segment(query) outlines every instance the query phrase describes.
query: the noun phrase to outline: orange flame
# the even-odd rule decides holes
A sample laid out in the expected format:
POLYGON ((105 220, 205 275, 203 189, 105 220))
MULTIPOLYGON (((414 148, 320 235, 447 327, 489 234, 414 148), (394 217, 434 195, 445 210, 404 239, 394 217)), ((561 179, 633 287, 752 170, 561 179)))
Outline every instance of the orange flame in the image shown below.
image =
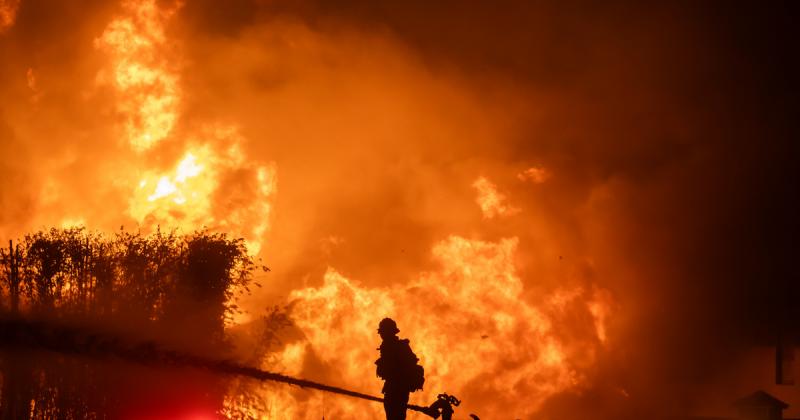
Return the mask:
POLYGON ((489 219, 499 216, 506 216, 518 213, 519 209, 505 203, 506 199, 505 195, 499 192, 494 184, 484 177, 479 177, 472 185, 478 192, 477 202, 482 211, 484 218, 489 219))
POLYGON ((14 25, 18 8, 19 8, 20 0, 0 0, 0 32, 2 32, 14 25))
POLYGON ((239 147, 239 139, 231 129, 219 129, 207 141, 189 148, 171 170, 165 172, 153 170, 144 173, 129 203, 129 214, 144 226, 164 225, 189 230, 202 226, 217 230, 222 230, 246 239, 250 252, 258 254, 261 244, 261 239, 268 229, 271 210, 270 200, 276 189, 275 165, 257 165, 246 161, 239 147), (223 147, 225 143, 229 143, 229 147, 223 147))
POLYGON ((177 122, 180 97, 177 75, 174 62, 165 53, 169 47, 165 33, 165 23, 174 13, 180 4, 169 10, 163 11, 157 7, 155 0, 136 1, 126 0, 122 4, 125 15, 112 21, 101 36, 95 42, 96 47, 111 57, 110 74, 100 73, 99 82, 112 84, 119 94, 118 110, 126 117, 125 129, 128 140, 133 148, 138 151, 147 150, 166 138, 171 132, 177 122))

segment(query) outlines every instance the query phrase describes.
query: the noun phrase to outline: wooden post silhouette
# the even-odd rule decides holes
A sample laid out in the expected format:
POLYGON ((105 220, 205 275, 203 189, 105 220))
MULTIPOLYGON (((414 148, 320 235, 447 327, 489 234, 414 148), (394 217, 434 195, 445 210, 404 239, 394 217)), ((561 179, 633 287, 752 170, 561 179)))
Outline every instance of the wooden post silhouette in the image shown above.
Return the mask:
POLYGON ((19 299, 19 267, 18 263, 19 255, 19 249, 15 250, 13 246, 13 241, 9 239, 10 276, 9 280, 10 296, 11 311, 14 315, 18 313, 19 299))
MULTIPOLYGON (((2 402, 2 410, 0 410, 0 417, 3 420, 9 420, 30 417, 30 410, 26 408, 26 404, 29 404, 29 399, 24 396, 24 384, 25 370, 21 365, 21 361, 17 354, 6 354, 6 366, 3 373, 2 402)), ((9 286, 11 311, 12 315, 18 314, 19 308, 19 260, 20 258, 18 246, 15 252, 12 240, 9 240, 9 286)))

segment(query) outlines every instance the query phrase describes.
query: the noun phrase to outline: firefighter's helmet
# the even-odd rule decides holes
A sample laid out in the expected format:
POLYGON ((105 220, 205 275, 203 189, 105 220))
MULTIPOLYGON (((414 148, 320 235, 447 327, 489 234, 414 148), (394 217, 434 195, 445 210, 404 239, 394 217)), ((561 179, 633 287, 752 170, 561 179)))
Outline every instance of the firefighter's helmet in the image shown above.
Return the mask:
POLYGON ((399 332, 398 328, 395 321, 390 318, 385 318, 379 322, 378 333, 384 333, 395 334, 399 332))

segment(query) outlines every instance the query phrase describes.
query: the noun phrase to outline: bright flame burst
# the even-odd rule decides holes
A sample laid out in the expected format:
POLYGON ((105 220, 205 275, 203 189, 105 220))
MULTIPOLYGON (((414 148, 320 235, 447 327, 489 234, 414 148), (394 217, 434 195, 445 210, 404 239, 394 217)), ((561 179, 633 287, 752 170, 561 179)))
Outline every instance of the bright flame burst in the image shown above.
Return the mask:
MULTIPOLYGON (((288 373, 303 376, 305 368, 315 364, 335 384, 374 394, 382 385, 374 373, 379 339, 376 334, 377 321, 384 316, 395 317, 401 330, 400 336, 409 338, 426 371, 426 384, 423 392, 412 394, 412 403, 427 405, 441 392, 452 393, 464 399, 461 415, 478 410, 488 418, 519 418, 531 415, 552 395, 585 383, 584 373, 594 365, 599 350, 606 346, 606 324, 611 305, 607 292, 579 287, 561 288, 537 306, 523 298, 523 284, 515 269, 514 261, 518 241, 515 237, 494 243, 451 236, 434 246, 432 254, 442 267, 437 271, 423 273, 410 283, 386 288, 366 288, 329 268, 322 286, 297 290, 291 293, 293 319, 307 340, 288 344, 277 358, 279 367, 288 373), (576 318, 585 320, 590 327, 577 336, 561 332, 576 318)), ((332 418, 380 418, 383 409, 378 405, 344 398, 329 397, 327 402, 288 389, 267 387, 264 397, 278 418, 317 419, 323 411, 332 418)))
POLYGON ((276 178, 274 165, 258 165, 247 162, 239 146, 241 140, 233 129, 228 128, 214 131, 208 134, 201 146, 190 146, 172 169, 167 171, 150 170, 145 172, 129 202, 129 214, 143 225, 151 227, 161 224, 188 230, 204 226, 214 230, 226 231, 237 237, 245 237, 250 253, 259 253, 262 238, 268 229, 271 210, 270 200, 276 189, 276 178))
POLYGON ((270 202, 276 186, 275 165, 249 163, 240 145, 245 141, 232 126, 205 126, 182 138, 175 138, 174 129, 180 118, 180 81, 177 70, 175 48, 168 41, 165 28, 169 20, 181 6, 181 1, 166 9, 160 9, 154 0, 126 0, 122 2, 123 14, 112 21, 94 44, 110 58, 109 68, 100 73, 98 82, 110 84, 118 95, 118 111, 125 117, 124 132, 130 146, 138 154, 146 153, 168 139, 183 144, 184 150, 170 170, 145 169, 134 187, 127 212, 145 229, 162 225, 191 231, 204 226, 245 238, 250 253, 259 253, 262 238, 269 226, 270 202))

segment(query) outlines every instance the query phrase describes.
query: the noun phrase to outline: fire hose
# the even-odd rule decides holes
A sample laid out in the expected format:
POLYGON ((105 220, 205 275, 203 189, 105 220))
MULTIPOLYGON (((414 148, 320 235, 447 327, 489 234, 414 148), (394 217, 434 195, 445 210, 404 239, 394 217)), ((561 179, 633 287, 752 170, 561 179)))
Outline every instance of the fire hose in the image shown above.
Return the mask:
MULTIPOLYGON (((128 345, 113 335, 89 332, 79 328, 17 318, 1 318, 0 323, 0 347, 12 349, 41 350, 63 354, 89 357, 99 359, 113 357, 129 362, 149 365, 158 364, 180 366, 201 369, 220 374, 247 377, 257 380, 275 382, 377 402, 384 403, 383 398, 350 390, 247 366, 228 360, 215 360, 179 352, 159 349, 154 342, 144 342, 128 345)), ((453 407, 461 403, 456 397, 440 393, 436 400, 429 407, 407 404, 407 409, 423 413, 435 419, 441 416, 443 420, 451 420, 454 411, 453 407)), ((474 419, 479 419, 474 415, 470 415, 474 419)))

